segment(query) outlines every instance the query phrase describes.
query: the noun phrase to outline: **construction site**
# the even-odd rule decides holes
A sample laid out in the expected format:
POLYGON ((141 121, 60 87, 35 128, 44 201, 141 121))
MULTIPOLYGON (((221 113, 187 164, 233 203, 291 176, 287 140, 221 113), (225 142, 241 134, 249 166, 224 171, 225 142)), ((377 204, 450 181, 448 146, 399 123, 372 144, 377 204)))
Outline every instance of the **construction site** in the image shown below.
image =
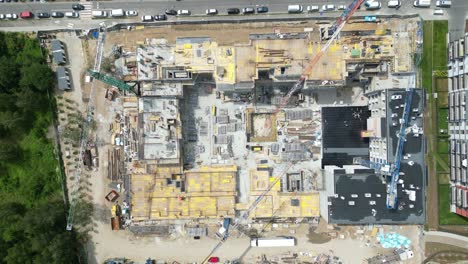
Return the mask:
MULTIPOLYGON (((422 92, 416 88, 418 84, 414 62, 420 50, 418 35, 420 24, 419 19, 380 19, 370 22, 364 19, 353 19, 342 25, 343 20, 337 24, 330 22, 249 23, 233 29, 231 24, 198 25, 197 29, 186 24, 156 27, 133 26, 110 32, 101 32, 96 47, 89 47, 89 58, 101 53, 103 63, 86 73, 82 97, 97 105, 91 113, 100 124, 94 139, 107 142, 95 155, 100 155, 97 177, 104 175, 102 194, 106 194, 113 230, 127 229, 138 236, 152 235, 163 238, 215 239, 223 243, 228 237, 290 235, 307 227, 315 228, 321 223, 379 225, 393 221, 404 224, 416 219, 417 224, 424 221, 424 181, 422 137, 416 137, 423 131, 419 113, 423 112, 422 92), (404 172, 411 173, 410 187, 404 188, 404 172), (105 97, 93 100, 93 88, 105 97), (406 202, 396 206, 397 196, 406 202), (379 106, 377 97, 388 101, 379 106), (400 172, 400 159, 405 167, 400 172)), ((369 226, 368 230, 375 240, 377 228, 369 226)))
POLYGON ((323 189, 322 162, 322 121, 321 108, 325 106, 367 106, 368 99, 364 95, 374 77, 387 80, 391 75, 413 71, 412 61, 407 58, 417 48, 410 30, 417 31, 416 22, 405 24, 405 34, 401 33, 402 26, 398 21, 389 20, 378 23, 367 23, 356 21, 343 28, 340 38, 333 41, 318 62, 316 68, 305 77, 304 87, 292 96, 282 108, 282 99, 307 66, 307 61, 317 53, 327 38, 329 28, 323 25, 304 27, 301 31, 287 32, 274 28, 271 33, 250 33, 244 43, 226 45, 211 37, 177 37, 173 43, 169 39, 143 38, 133 47, 120 43, 121 56, 115 60, 113 67, 123 80, 138 81, 139 97, 121 89, 119 98, 123 106, 120 123, 121 131, 115 131, 113 138, 123 143, 129 183, 132 222, 152 222, 159 220, 203 220, 237 216, 246 209, 265 191, 270 190, 250 215, 250 219, 275 218, 295 218, 300 220, 319 217, 319 191, 323 189))

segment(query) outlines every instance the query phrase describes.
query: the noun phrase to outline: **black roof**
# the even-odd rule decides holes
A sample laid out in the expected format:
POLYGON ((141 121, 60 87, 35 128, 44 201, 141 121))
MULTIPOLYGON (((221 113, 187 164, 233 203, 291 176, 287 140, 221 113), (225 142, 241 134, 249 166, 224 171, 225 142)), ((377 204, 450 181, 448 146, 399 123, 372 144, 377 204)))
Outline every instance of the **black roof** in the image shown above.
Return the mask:
MULTIPOLYGON (((386 191, 387 185, 383 183, 383 179, 373 173, 367 173, 362 171, 351 174, 344 174, 344 170, 338 170, 334 177, 335 193, 339 197, 329 197, 329 223, 346 224, 425 224, 425 204, 426 170, 424 159, 424 143, 422 135, 416 137, 410 132, 406 137, 406 141, 403 150, 403 155, 411 154, 410 158, 401 160, 400 180, 404 180, 403 184, 398 184, 398 210, 389 210, 386 206, 386 191), (415 191, 415 201, 410 200, 408 192, 415 191), (352 198, 350 194, 357 194, 358 198, 352 198), (349 205, 348 201, 354 201, 355 205, 349 205), (371 205, 369 201, 375 201, 375 205, 371 205), (368 193, 372 197, 364 197, 368 193), (375 217, 372 210, 374 209, 375 217), (409 164, 410 160, 413 164, 409 164)), ((397 113, 400 118, 403 111, 400 106, 397 110, 396 105, 404 103, 406 93, 404 89, 389 89, 387 93, 387 102, 388 138, 387 136, 389 161, 393 163, 398 141, 397 134, 398 126, 392 127, 392 113, 397 113), (401 100, 391 100, 391 95, 403 95, 401 100)), ((424 111, 424 92, 420 89, 415 89, 411 106, 410 118, 408 127, 414 124, 422 127, 422 118, 417 116, 424 111), (419 112, 412 112, 414 108, 419 108, 419 112)))
POLYGON ((367 120, 370 116, 370 112, 367 106, 342 106, 337 107, 322 107, 322 140, 323 148, 322 167, 326 165, 335 165, 340 166, 353 164, 353 157, 360 157, 367 158, 369 150, 369 139, 361 137, 361 132, 367 129, 367 120))
POLYGON ((54 52, 52 53, 53 55, 53 59, 54 61, 57 65, 61 65, 66 64, 66 58, 64 53, 62 52, 54 52))
POLYGON ((71 88, 68 74, 67 70, 65 67, 59 66, 58 68, 57 66, 56 73, 57 77, 58 87, 60 90, 68 90, 71 88))
POLYGON ((55 39, 50 42, 51 46, 51 50, 54 51, 64 51, 62 43, 60 40, 55 39))

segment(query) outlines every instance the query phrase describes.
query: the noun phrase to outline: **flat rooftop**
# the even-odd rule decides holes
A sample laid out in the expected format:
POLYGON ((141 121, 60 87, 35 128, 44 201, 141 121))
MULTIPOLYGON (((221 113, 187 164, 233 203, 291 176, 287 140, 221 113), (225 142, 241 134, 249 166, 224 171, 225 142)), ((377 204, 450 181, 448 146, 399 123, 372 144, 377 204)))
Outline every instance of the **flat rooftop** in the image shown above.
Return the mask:
POLYGON ((340 166, 353 164, 353 157, 368 157, 369 147, 369 139, 361 137, 361 132, 367 130, 367 119, 371 116, 367 106, 338 106, 336 107, 322 107, 322 140, 323 150, 322 167, 328 165, 335 165, 340 166))
MULTIPOLYGON (((372 173, 364 173, 360 172, 350 173, 338 170, 333 179, 336 197, 328 197, 329 219, 331 223, 344 224, 425 224, 425 202, 426 172, 424 160, 424 147, 422 135, 415 136, 411 129, 414 125, 422 127, 422 119, 419 115, 424 109, 423 90, 415 89, 413 96, 405 145, 403 151, 404 157, 401 161, 400 175, 400 184, 398 184, 398 210, 390 210, 386 208, 386 193, 387 187, 382 178, 372 173), (356 194, 358 198, 353 198, 350 194, 356 194), (349 201, 354 201, 355 205, 350 205, 349 201), (371 204, 372 200, 376 204, 371 204)), ((403 99, 393 100, 387 99, 387 116, 389 132, 387 136, 389 161, 394 163, 394 155, 396 151, 398 126, 391 126, 392 114, 396 112, 401 119, 403 110, 400 104, 404 104, 406 93, 401 89, 389 89, 387 93, 387 98, 396 95, 401 95, 403 99)))

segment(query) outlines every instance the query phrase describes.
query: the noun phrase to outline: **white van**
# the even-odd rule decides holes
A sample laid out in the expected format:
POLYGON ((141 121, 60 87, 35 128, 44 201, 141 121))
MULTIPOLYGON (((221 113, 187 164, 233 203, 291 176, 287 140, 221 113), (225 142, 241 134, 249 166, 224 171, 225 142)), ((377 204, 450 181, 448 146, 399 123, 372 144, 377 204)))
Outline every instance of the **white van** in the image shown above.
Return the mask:
POLYGON ((431 0, 415 0, 413 4, 416 7, 430 7, 431 5, 431 0))
POLYGON ((92 17, 97 18, 107 17, 108 15, 106 11, 98 10, 94 10, 96 11, 92 11, 92 17))
POLYGON ((395 8, 401 6, 401 1, 399 0, 392 0, 388 1, 388 7, 391 8, 395 8))
POLYGON ((436 6, 439 7, 450 7, 451 5, 451 1, 447 0, 440 0, 436 1, 436 6))
POLYGON ((301 13, 303 12, 303 8, 302 5, 288 5, 288 13, 301 13))
POLYGON ((123 17, 125 14, 123 9, 114 9, 112 10, 111 11, 111 16, 114 17, 123 17))

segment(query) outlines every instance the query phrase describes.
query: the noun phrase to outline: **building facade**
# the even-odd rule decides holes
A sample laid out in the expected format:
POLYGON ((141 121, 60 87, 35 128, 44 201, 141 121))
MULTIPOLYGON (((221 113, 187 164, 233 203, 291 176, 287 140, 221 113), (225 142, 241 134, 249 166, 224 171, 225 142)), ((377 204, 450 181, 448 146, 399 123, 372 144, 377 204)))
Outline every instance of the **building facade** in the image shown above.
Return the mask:
MULTIPOLYGON (((450 139, 450 204, 450 211, 468 218, 468 205, 467 160, 467 146, 468 142, 467 127, 467 109, 466 104, 468 92, 468 52, 468 34, 464 34, 466 35, 460 39, 455 40, 448 43, 448 70, 449 108, 448 123, 450 139)), ((438 132, 444 133, 443 130, 438 132)))

